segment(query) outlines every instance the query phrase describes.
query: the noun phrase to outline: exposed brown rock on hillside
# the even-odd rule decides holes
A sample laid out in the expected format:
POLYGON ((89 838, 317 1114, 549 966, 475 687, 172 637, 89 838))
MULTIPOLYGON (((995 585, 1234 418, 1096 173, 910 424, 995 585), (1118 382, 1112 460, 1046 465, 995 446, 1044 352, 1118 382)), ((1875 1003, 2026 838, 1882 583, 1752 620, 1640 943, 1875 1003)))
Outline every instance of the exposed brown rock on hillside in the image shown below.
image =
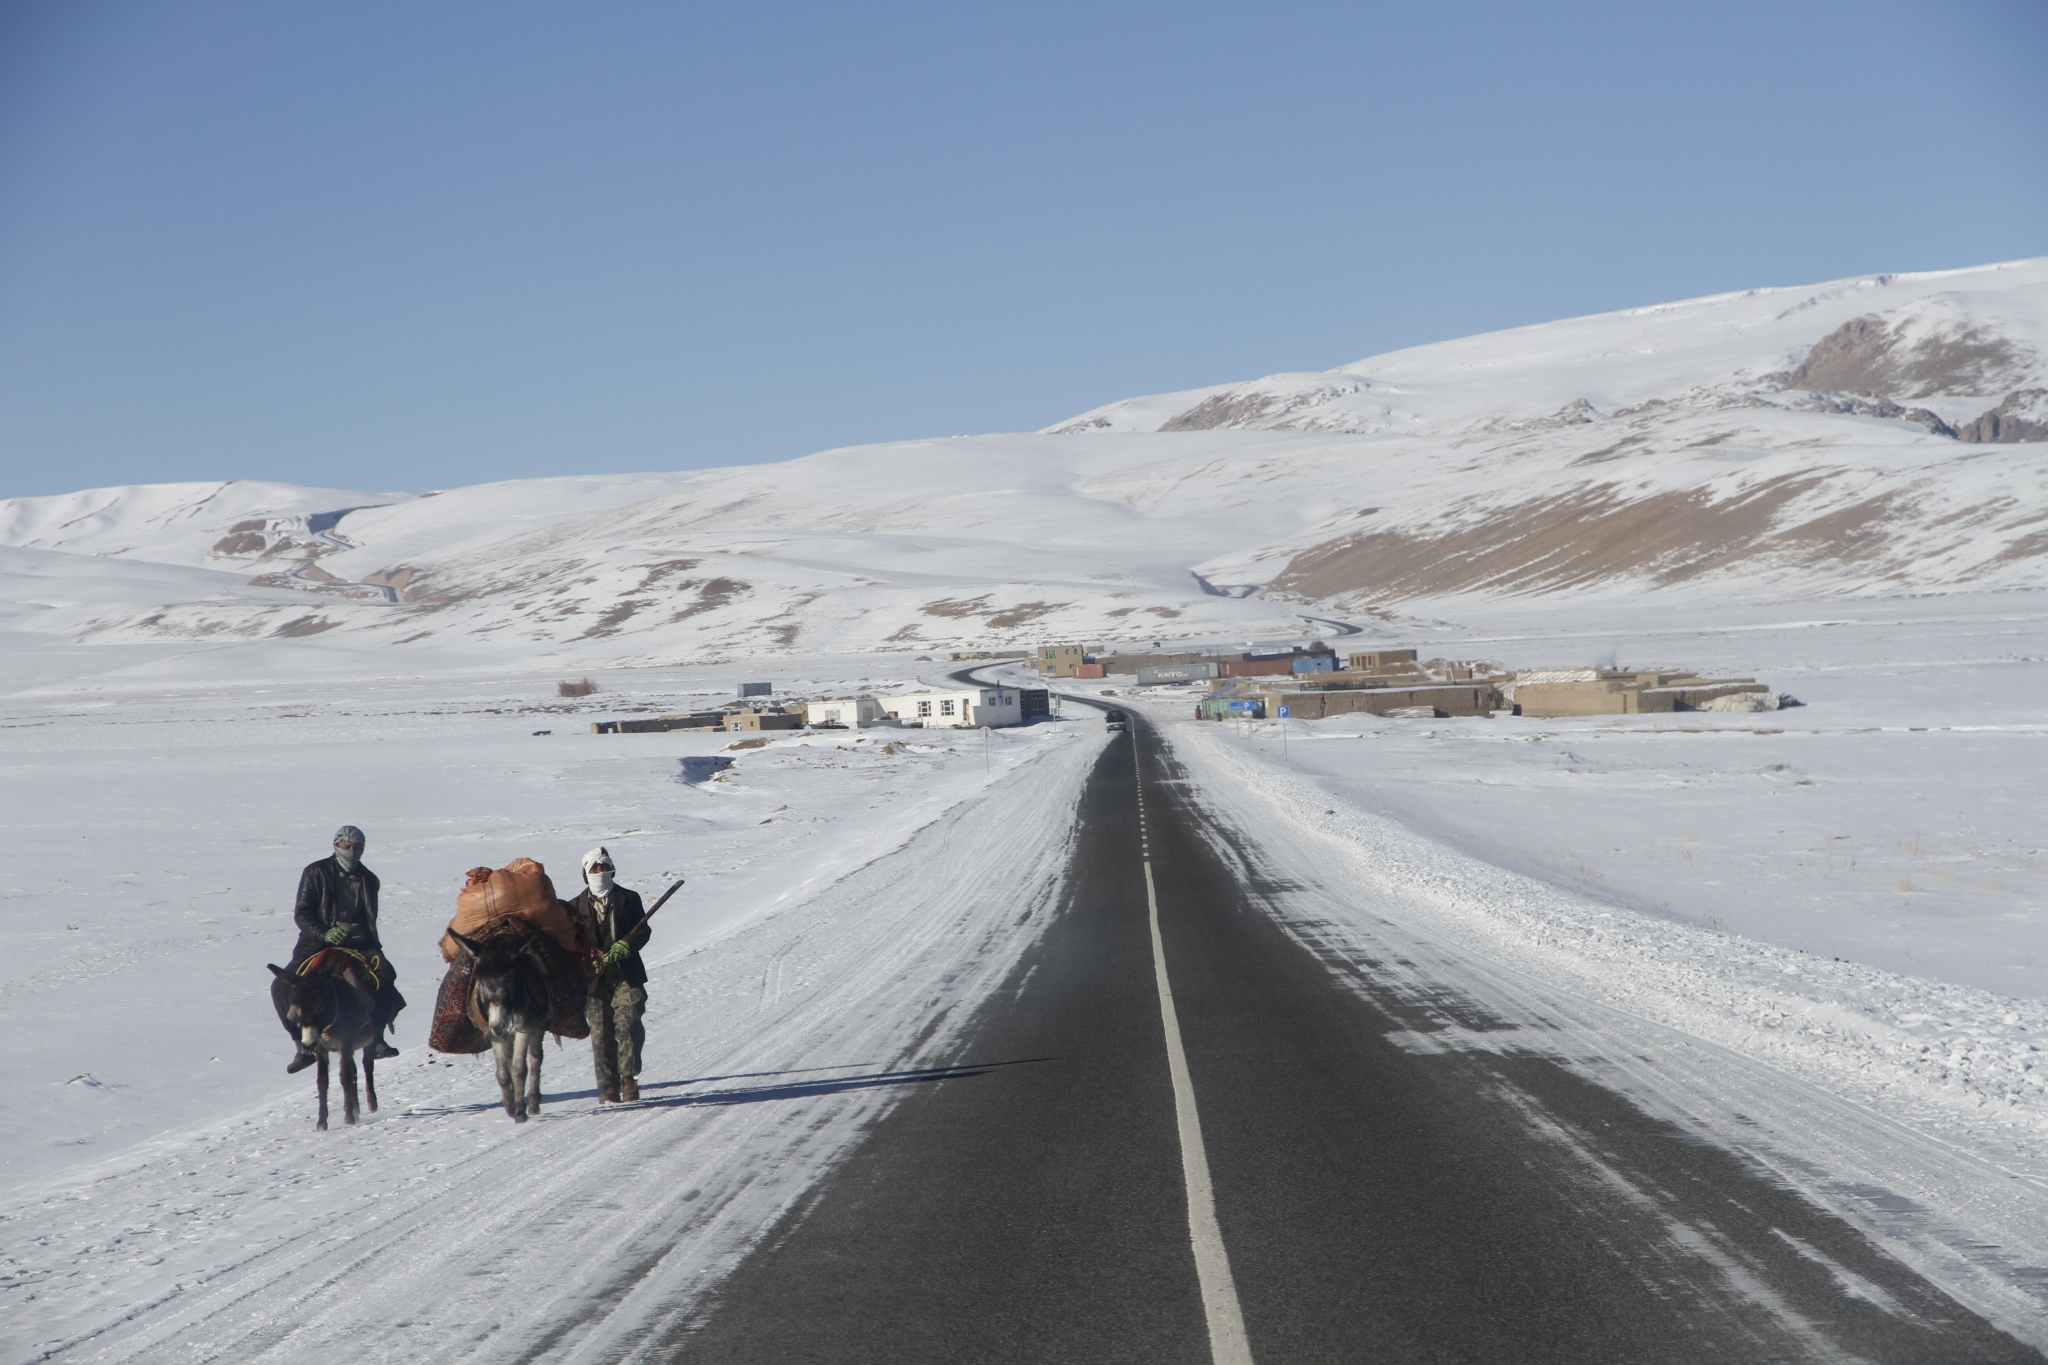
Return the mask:
POLYGON ((1896 398, 1925 397, 1941 393, 1993 393, 2024 373, 2029 359, 2011 340, 1978 327, 1964 327, 1941 334, 1911 336, 1904 324, 1873 316, 1851 319, 1822 338, 1785 382, 1785 388, 1884 395, 1896 398))
POLYGON ((1723 500, 1701 487, 1632 498, 1613 484, 1581 484, 1562 493, 1488 514, 1473 502, 1458 504, 1432 524, 1341 538, 1301 553, 1269 586, 1320 600, 1355 594, 1386 600, 1479 590, 1518 592, 1575 587, 1620 576, 1646 574, 1663 583, 1677 582, 1754 550, 1786 503, 1819 485, 1821 477, 1810 474, 1777 478, 1723 500))
MULTIPOLYGON (((1299 418, 1295 415, 1327 406, 1334 400, 1366 391, 1370 386, 1362 380, 1340 378, 1327 381, 1312 379, 1306 389, 1277 393, 1253 385, 1212 395, 1161 424, 1157 429, 1163 432, 1232 429, 1292 429, 1347 430, 1360 425, 1341 416, 1334 421, 1299 418)), ((1073 430, 1087 429, 1077 424, 1073 430)))
MULTIPOLYGON (((1299 553, 1269 587, 1320 600, 1350 597, 1385 601, 1476 591, 1519 593, 1566 590, 1631 579, 1654 589, 1734 568, 1792 573, 1855 567, 1865 583, 1908 574, 1916 560, 1933 548, 1927 533, 1947 529, 1954 538, 2015 527, 2013 502, 2000 498, 1938 514, 1920 515, 1915 490, 1895 488, 1863 497, 1829 500, 1830 470, 1774 477, 1731 494, 1706 486, 1634 495, 1611 483, 1578 485, 1557 495, 1495 509, 1470 499, 1419 525, 1342 536, 1299 553)), ((2015 540, 2001 560, 2048 554, 2048 534, 2015 540)))
POLYGON ((1996 444, 2048 441, 2048 389, 2033 388, 2013 391, 1997 407, 1956 429, 1957 437, 1964 442, 1996 444))
POLYGON ((942 599, 924 605, 921 609, 924 614, 942 618, 957 619, 979 614, 988 609, 989 595, 984 594, 970 599, 942 599))
POLYGON ((989 628, 1005 630, 1016 629, 1035 619, 1065 608, 1071 604, 1034 601, 1019 604, 987 618, 989 628))

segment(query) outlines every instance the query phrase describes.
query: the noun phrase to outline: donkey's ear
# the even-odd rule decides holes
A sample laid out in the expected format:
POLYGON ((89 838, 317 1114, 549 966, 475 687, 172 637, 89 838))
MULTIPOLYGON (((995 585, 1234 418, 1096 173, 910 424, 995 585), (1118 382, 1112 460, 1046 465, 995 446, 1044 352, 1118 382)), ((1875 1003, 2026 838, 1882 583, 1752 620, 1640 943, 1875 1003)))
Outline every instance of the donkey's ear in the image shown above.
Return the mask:
POLYGON ((298 979, 296 974, 274 964, 266 964, 271 972, 280 979, 294 981, 298 979))
POLYGON ((474 941, 450 929, 448 934, 465 952, 472 959, 478 957, 480 952, 479 945, 474 941))

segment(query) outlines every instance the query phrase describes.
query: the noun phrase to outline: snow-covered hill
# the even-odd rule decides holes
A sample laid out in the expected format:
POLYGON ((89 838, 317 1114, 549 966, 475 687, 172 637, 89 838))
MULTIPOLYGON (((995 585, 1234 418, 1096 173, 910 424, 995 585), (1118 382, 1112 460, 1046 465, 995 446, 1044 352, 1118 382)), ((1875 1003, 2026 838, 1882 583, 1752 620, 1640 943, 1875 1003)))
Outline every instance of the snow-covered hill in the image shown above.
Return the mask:
POLYGON ((1245 429, 1408 434, 1490 434, 1596 423, 1647 408, 1778 406, 1815 412, 1857 408, 1926 426, 1966 426, 2021 390, 2048 384, 2048 257, 1961 270, 1869 276, 1815 286, 1759 289, 1537 325, 1392 352, 1319 373, 1283 373, 1254 381, 1123 400, 1055 425, 1053 432, 1245 429), (1870 399, 1925 408, 1917 417, 1870 399))
POLYGON ((248 647, 315 645, 330 668, 412 671, 427 664, 604 666, 695 658, 1024 646, 1044 639, 1244 638, 1299 634, 1302 614, 1391 622, 1452 609, 1462 595, 1703 595, 1751 600, 2039 586, 2048 522, 2048 259, 1974 269, 1762 290, 1536 326, 1393 353, 1328 372, 1129 400, 1036 434, 963 437, 829 451, 784 464, 686 473, 516 481, 409 496, 252 483, 163 485, 0 502, 0 546, 239 574, 241 579, 132 576, 88 611, 44 601, 49 565, 12 579, 12 628, 81 643, 208 647, 204 668, 228 677, 264 674, 248 647))
POLYGON ((320 534, 348 511, 410 500, 409 493, 376 494, 262 481, 226 481, 142 485, 86 490, 69 494, 0 501, 0 544, 201 567, 271 558, 320 547, 320 534))

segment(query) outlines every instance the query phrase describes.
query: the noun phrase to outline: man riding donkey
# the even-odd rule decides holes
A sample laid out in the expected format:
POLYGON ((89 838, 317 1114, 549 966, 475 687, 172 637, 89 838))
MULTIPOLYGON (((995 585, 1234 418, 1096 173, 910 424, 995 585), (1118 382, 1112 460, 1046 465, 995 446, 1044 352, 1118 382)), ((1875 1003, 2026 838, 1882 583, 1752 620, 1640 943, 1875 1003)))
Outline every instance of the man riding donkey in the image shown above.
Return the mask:
MULTIPOLYGON (((381 1059, 400 1055, 382 1036, 405 1003, 394 984, 394 970, 383 953, 377 927, 380 879, 360 862, 366 839, 359 828, 344 824, 333 836, 334 853, 305 867, 299 885, 294 915, 300 936, 292 955, 291 972, 299 973, 313 956, 332 947, 354 955, 375 979, 374 1022, 377 1038, 370 1056, 381 1059)), ((317 1055, 302 1043, 286 1071, 295 1073, 314 1063, 317 1055)))
POLYGON ((570 904, 583 924, 594 926, 597 974, 587 996, 586 1011, 600 1103, 638 1101, 647 974, 639 953, 651 936, 639 894, 614 882, 614 860, 601 846, 586 853, 581 860, 587 887, 570 904))

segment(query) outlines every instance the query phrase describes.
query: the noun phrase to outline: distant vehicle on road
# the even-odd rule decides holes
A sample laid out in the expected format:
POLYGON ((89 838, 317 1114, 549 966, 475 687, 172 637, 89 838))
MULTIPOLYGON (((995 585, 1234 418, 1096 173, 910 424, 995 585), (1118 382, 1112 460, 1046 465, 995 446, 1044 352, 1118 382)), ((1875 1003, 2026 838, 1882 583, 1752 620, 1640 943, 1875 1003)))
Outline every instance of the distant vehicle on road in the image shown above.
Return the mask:
POLYGON ((1106 727, 1111 730, 1126 730, 1128 718, 1125 712, 1116 709, 1112 709, 1105 712, 1104 718, 1106 727))

